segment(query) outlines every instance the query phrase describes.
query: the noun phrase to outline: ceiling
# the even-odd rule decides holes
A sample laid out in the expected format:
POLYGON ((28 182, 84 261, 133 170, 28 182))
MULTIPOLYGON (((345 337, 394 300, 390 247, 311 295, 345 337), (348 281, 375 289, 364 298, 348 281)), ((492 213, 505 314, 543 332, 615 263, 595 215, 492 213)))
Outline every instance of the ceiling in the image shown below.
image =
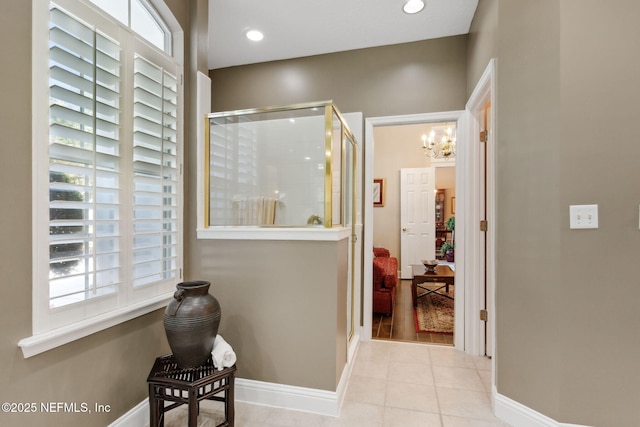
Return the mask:
POLYGON ((300 57, 451 36, 467 34, 479 0, 426 0, 426 6, 419 14, 409 15, 401 11, 405 0, 209 0, 209 69, 219 68, 300 57), (261 42, 252 42, 245 37, 246 29, 260 29, 265 36, 261 42))

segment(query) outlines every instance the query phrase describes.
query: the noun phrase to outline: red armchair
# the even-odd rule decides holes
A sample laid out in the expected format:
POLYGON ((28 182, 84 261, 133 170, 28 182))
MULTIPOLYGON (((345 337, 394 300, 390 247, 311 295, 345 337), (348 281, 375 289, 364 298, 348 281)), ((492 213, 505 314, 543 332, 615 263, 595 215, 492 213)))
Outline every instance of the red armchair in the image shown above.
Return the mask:
POLYGON ((389 251, 385 248, 374 248, 373 271, 373 312, 388 315, 392 313, 395 299, 396 289, 398 281, 398 263, 397 258, 391 257, 389 251))

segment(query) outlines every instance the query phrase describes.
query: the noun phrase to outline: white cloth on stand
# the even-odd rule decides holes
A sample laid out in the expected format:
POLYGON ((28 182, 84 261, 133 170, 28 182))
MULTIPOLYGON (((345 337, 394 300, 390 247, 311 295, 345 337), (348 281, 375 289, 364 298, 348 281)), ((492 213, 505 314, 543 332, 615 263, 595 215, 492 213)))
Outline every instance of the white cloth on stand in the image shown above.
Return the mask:
POLYGON ((212 356, 215 367, 219 370, 229 367, 233 366, 236 362, 237 357, 231 346, 224 340, 222 336, 218 334, 215 339, 213 348, 212 352, 212 356))

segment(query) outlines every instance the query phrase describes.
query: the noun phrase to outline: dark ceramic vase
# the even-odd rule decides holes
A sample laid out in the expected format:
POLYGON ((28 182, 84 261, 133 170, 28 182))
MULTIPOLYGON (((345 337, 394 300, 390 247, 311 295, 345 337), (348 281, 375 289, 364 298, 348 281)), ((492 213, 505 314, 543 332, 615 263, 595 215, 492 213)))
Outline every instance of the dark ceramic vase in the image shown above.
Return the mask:
POLYGON ((164 318, 164 326, 167 338, 175 359, 181 368, 187 368, 196 367, 204 364, 211 353, 220 322, 221 311, 219 303, 209 292, 210 282, 205 281, 182 282, 176 286, 177 290, 174 294, 174 298, 165 309, 164 318))
POLYGON ((454 262, 454 250, 447 250, 445 254, 445 258, 447 262, 454 262))

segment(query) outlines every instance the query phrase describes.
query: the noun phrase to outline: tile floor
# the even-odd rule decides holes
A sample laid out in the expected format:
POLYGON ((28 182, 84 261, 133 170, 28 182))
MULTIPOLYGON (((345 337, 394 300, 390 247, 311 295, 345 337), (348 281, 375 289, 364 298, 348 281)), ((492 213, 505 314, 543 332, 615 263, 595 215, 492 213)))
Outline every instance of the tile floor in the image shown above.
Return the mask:
MULTIPOLYGON (((376 340, 369 342, 362 342, 358 351, 339 417, 333 417, 237 402, 235 406, 236 427, 376 427, 504 427, 509 426, 493 416, 490 402, 491 360, 483 357, 473 357, 457 351, 453 347, 376 340)), ((212 427, 223 420, 222 402, 202 402, 198 427, 212 427)), ((184 406, 168 413, 165 426, 170 427, 186 426, 186 410, 184 406)))
POLYGON ((373 314, 372 323, 372 337, 375 339, 384 339, 421 342, 453 345, 453 335, 418 332, 415 331, 415 323, 411 292, 411 280, 401 280, 396 292, 393 314, 388 316, 377 314, 373 314))

